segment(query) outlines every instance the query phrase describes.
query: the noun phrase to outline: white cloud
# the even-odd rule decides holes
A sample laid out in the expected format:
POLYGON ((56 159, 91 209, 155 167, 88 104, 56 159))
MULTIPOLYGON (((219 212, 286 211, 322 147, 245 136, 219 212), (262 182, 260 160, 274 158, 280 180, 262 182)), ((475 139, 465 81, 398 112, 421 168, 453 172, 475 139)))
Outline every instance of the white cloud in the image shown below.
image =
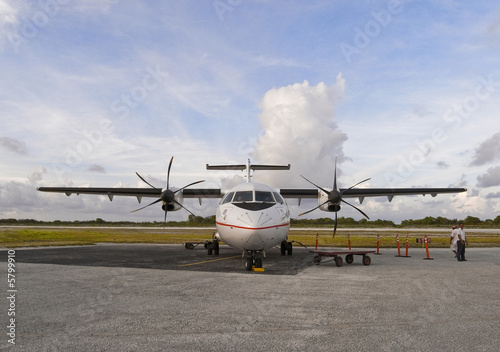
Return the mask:
MULTIPOLYGON (((483 219, 487 218, 491 213, 492 207, 490 202, 485 198, 478 194, 474 194, 470 192, 463 192, 450 197, 450 208, 457 217, 464 218, 470 215, 477 216, 483 219), (478 215, 472 215, 474 214, 480 214, 478 215)), ((451 218, 453 216, 448 216, 451 218)))
POLYGON ((298 83, 284 87, 272 89, 265 94, 262 103, 262 112, 258 118, 265 132, 258 140, 255 148, 254 157, 261 164, 292 164, 292 172, 276 172, 263 175, 256 175, 256 179, 283 187, 289 186, 304 181, 299 177, 300 173, 308 176, 315 182, 322 184, 332 184, 334 161, 337 155, 341 161, 344 157, 343 150, 343 143, 347 140, 347 136, 339 129, 334 119, 336 105, 344 93, 345 81, 339 73, 336 84, 329 86, 322 82, 315 86, 310 86, 308 82, 298 83), (325 169, 332 172, 325 175, 325 169))
POLYGON ((35 171, 31 172, 28 176, 28 180, 31 185, 35 185, 38 182, 42 180, 43 176, 43 175, 47 173, 47 171, 44 167, 40 166, 35 171))
POLYGON ((17 2, 6 0, 0 0, 0 49, 10 40, 17 30, 19 23, 19 9, 15 6, 19 6, 17 2))

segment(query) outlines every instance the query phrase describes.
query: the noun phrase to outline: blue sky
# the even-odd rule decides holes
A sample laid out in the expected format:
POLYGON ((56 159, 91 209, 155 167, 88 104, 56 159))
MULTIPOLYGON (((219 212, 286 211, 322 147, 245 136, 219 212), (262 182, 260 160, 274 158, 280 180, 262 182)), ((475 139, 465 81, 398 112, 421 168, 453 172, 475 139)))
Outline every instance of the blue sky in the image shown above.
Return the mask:
MULTIPOLYGON (((77 1, 51 0, 36 2, 0 0, 0 122, 0 217, 83 220, 100 217, 109 220, 162 220, 161 209, 152 207, 130 215, 138 201, 116 197, 112 203, 105 197, 52 195, 36 192, 36 186, 78 186, 141 187, 136 171, 161 188, 165 186, 165 175, 170 157, 175 156, 171 182, 178 187, 203 178, 208 188, 233 183, 241 174, 205 171, 205 164, 240 163, 247 161, 292 164, 292 171, 255 175, 255 180, 281 187, 310 187, 299 175, 331 188, 335 159, 337 155, 340 185, 345 188, 365 178, 372 177, 363 187, 468 187, 467 194, 426 197, 398 197, 389 203, 386 198, 365 200, 361 208, 373 218, 393 220, 430 216, 494 218, 500 214, 500 98, 500 6, 489 1, 225 1, 77 1)), ((187 200, 184 204, 197 214, 207 216, 215 213, 214 203, 187 200)), ((309 203, 299 207, 291 200, 292 216, 308 209, 309 203)), ((340 215, 361 218, 355 210, 343 208, 340 215)), ((172 219, 187 219, 187 211, 172 213, 172 219)), ((329 215, 316 211, 310 217, 329 215)))

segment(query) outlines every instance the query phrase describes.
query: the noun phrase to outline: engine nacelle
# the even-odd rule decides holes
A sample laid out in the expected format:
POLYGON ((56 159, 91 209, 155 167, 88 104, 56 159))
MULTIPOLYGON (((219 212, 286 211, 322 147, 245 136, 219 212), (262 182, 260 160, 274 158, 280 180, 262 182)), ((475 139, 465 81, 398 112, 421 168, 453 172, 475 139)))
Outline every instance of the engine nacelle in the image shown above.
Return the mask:
MULTIPOLYGON (((332 203, 333 202, 328 202, 329 198, 329 195, 322 191, 319 192, 318 201, 318 205, 322 205, 318 208, 322 211, 331 212, 338 212, 341 208, 342 207, 338 204, 332 203)), ((331 190, 327 189, 325 189, 329 191, 331 190)))
POLYGON ((179 205, 180 204, 182 204, 183 204, 183 196, 182 191, 180 192, 175 193, 174 198, 177 201, 179 204, 174 202, 163 202, 162 205, 162 210, 165 211, 165 210, 170 212, 171 211, 177 211, 183 208, 179 205))

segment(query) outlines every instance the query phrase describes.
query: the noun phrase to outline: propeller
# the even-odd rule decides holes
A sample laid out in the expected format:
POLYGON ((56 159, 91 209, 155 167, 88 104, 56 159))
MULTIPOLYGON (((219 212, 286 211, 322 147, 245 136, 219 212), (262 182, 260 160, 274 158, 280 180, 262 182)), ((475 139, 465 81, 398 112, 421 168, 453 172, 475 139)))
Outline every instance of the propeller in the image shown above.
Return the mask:
POLYGON ((301 216, 309 213, 327 204, 328 204, 328 209, 335 212, 335 219, 333 237, 335 236, 337 227, 337 223, 338 219, 337 214, 341 208, 340 204, 342 202, 352 207, 358 211, 369 220, 368 214, 367 216, 362 210, 342 199, 342 195, 347 191, 366 181, 370 180, 370 178, 361 181, 346 189, 341 192, 337 187, 337 170, 336 166, 337 162, 337 158, 336 157, 335 162, 334 176, 333 187, 331 191, 329 191, 317 185, 303 176, 301 175, 304 179, 325 193, 329 197, 326 201, 314 208, 298 215, 301 216))
POLYGON ((191 186, 205 181, 203 180, 197 181, 189 184, 181 188, 174 191, 170 190, 169 183, 170 173, 173 160, 173 155, 170 161, 166 177, 166 183, 167 187, 163 190, 157 188, 144 179, 140 174, 136 172, 137 176, 145 183, 154 189, 157 190, 161 193, 159 198, 153 202, 147 205, 130 212, 136 212, 146 208, 157 203, 162 202, 162 208, 164 211, 164 224, 166 221, 169 205, 176 204, 184 209, 194 216, 196 216, 192 212, 175 199, 175 194, 184 189, 191 186))

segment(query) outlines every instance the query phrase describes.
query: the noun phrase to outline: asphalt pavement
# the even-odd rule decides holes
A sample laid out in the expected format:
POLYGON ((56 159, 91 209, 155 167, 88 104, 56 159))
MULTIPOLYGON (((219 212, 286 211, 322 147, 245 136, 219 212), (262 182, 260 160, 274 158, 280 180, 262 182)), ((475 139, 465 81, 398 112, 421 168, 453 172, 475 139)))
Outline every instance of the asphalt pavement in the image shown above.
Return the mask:
POLYGON ((245 272, 241 253, 222 246, 219 256, 208 256, 201 246, 190 251, 179 245, 102 244, 93 246, 2 250, 0 254, 4 299, 0 300, 0 320, 4 331, 0 336, 0 350, 25 351, 305 351, 331 350, 352 351, 471 351, 497 351, 499 345, 498 328, 500 321, 500 248, 468 248, 466 252, 467 262, 457 262, 449 249, 430 249, 431 260, 425 260, 426 252, 421 248, 410 248, 410 258, 399 258, 395 249, 383 249, 380 255, 371 255, 371 265, 365 266, 357 256, 352 263, 337 267, 332 261, 313 266, 313 255, 303 248, 296 247, 292 256, 281 256, 278 249, 268 251, 264 264, 265 272, 245 272), (11 273, 15 277, 14 287, 9 287, 9 256, 11 273))

